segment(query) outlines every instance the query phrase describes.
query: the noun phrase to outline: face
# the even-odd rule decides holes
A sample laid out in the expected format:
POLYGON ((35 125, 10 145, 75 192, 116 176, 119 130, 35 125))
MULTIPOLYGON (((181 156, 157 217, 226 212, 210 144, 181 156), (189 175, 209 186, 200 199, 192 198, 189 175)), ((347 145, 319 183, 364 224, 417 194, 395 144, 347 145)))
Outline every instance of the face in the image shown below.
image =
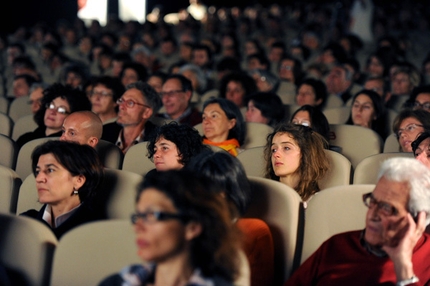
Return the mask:
POLYGON ((372 100, 368 96, 364 94, 359 94, 355 99, 352 105, 351 110, 351 114, 354 125, 360 126, 368 128, 371 128, 372 121, 376 119, 375 111, 374 106, 372 100))
POLYGON ((418 94, 415 100, 414 109, 422 109, 428 112, 430 112, 430 93, 422 93, 418 94))
POLYGON ((312 126, 312 122, 308 111, 301 110, 303 111, 299 111, 296 113, 291 121, 293 124, 302 125, 310 127, 312 126))
POLYGON ((351 82, 346 79, 346 72, 343 68, 339 67, 334 67, 329 74, 326 81, 327 88, 327 92, 337 94, 346 91, 350 84, 350 83, 351 82))
POLYGON ((374 91, 377 93, 382 97, 384 97, 384 82, 381 80, 369 80, 365 82, 364 89, 366 89, 374 91))
POLYGON ((411 143, 418 137, 420 133, 424 132, 424 129, 420 121, 413 117, 410 117, 403 120, 400 125, 398 135, 398 140, 403 152, 412 152, 412 150, 411 143))
POLYGON ((230 130, 234 127, 236 123, 236 119, 229 119, 223 110, 218 103, 214 103, 206 106, 205 110, 204 108, 202 119, 203 118, 202 122, 204 134, 206 138, 214 142, 222 142, 228 139, 228 135, 230 130))
POLYGON ((131 108, 127 107, 125 103, 119 105, 119 109, 117 123, 123 126, 132 126, 143 125, 146 121, 152 114, 152 110, 147 106, 142 105, 147 105, 146 100, 143 95, 141 91, 135 88, 131 88, 124 93, 122 97, 123 101, 131 100, 137 103, 131 108))
POLYGON ((392 82, 392 90, 393 94, 400 95, 405 95, 409 94, 412 90, 413 87, 411 83, 408 75, 404 73, 399 73, 395 74, 393 79, 392 82))
POLYGON ((204 67, 209 61, 209 58, 207 54, 206 50, 194 50, 192 54, 192 62, 196 65, 200 67, 204 67))
POLYGON ((56 97, 51 103, 56 107, 53 109, 46 109, 44 117, 44 123, 46 127, 52 129, 60 131, 64 120, 67 116, 71 112, 69 104, 67 100, 60 98, 62 97, 56 97), (58 106, 59 107, 64 107, 67 112, 66 114, 62 114, 57 111, 58 106))
POLYGON ((43 88, 40 87, 35 89, 31 92, 29 98, 30 96, 31 110, 34 115, 40 108, 41 104, 41 100, 43 97, 43 88))
POLYGON ((187 109, 191 96, 191 92, 184 92, 182 89, 182 85, 178 79, 168 79, 164 84, 162 88, 162 101, 165 108, 166 112, 172 119, 176 119, 187 109))
POLYGON ((20 78, 13 81, 13 93, 15 97, 18 97, 27 96, 29 92, 29 87, 25 80, 26 79, 20 78))
POLYGON ((90 130, 88 129, 91 125, 90 120, 86 117, 80 114, 70 114, 64 121, 62 128, 62 134, 60 138, 61 141, 70 141, 78 143, 82 145, 86 144, 90 145, 91 134, 89 134, 90 130))
POLYGON ((414 154, 415 158, 429 168, 430 168, 430 138, 426 138, 420 143, 414 154))
MULTIPOLYGON (((137 253, 142 260, 154 262, 167 261, 184 252, 187 248, 189 242, 186 233, 186 227, 183 223, 176 219, 172 219, 159 221, 147 222, 139 218, 134 227, 136 235, 136 242, 138 249, 137 253)), ((173 203, 166 195, 154 188, 145 189, 141 194, 136 207, 136 212, 141 213, 153 211, 157 211, 177 214, 178 212, 173 203)))
POLYGON ((286 59, 281 62, 279 73, 279 77, 284 80, 286 80, 290 82, 294 82, 295 78, 294 77, 293 71, 294 65, 294 61, 292 60, 286 59))
POLYGON ((116 113, 115 109, 117 105, 115 101, 114 103, 113 96, 113 91, 105 86, 100 84, 99 84, 95 86, 94 87, 91 94, 90 99, 92 106, 92 111, 97 114, 105 114, 116 113))
POLYGON ((266 67, 260 63, 260 61, 256 58, 252 58, 248 60, 248 65, 247 67, 249 71, 256 69, 265 69, 266 67))
POLYGON ((245 115, 247 123, 248 122, 252 122, 259 123, 268 124, 269 120, 265 117, 262 115, 261 110, 257 108, 254 104, 253 100, 250 100, 248 103, 247 110, 245 115))
POLYGON ((231 81, 227 83, 226 92, 226 98, 234 103, 239 107, 243 107, 243 100, 245 96, 245 90, 242 85, 241 83, 235 81, 231 81))
POLYGON ((274 48, 271 48, 268 56, 269 60, 273 62, 279 62, 282 57, 284 50, 282 48, 276 47, 272 47, 274 48))
POLYGON ((300 149, 296 142, 289 133, 278 133, 272 138, 271 153, 271 157, 272 167, 276 176, 281 177, 279 178, 292 176, 296 172, 300 165, 301 153, 300 149))
POLYGON ((124 70, 123 75, 121 79, 122 84, 125 86, 129 85, 128 84, 137 82, 139 79, 139 77, 135 70, 130 68, 128 68, 124 70))
POLYGON ((306 105, 316 106, 321 103, 322 99, 316 100, 316 95, 312 86, 307 84, 302 84, 299 88, 297 93, 296 98, 297 105, 301 106, 306 105))
POLYGON ((409 193, 409 191, 406 183, 393 182, 388 180, 383 176, 378 182, 373 192, 374 199, 379 202, 383 202, 392 206, 398 210, 398 214, 390 216, 386 216, 376 205, 369 208, 366 215, 366 229, 364 238, 371 246, 379 247, 383 245, 385 240, 385 235, 387 231, 387 225, 395 223, 407 215, 407 208, 409 193))
POLYGON ((179 161, 181 158, 179 151, 175 143, 171 141, 167 140, 163 137, 159 137, 161 138, 155 143, 153 160, 154 160, 155 167, 157 171, 163 171, 175 169, 180 169, 184 166, 179 161))
POLYGON ((70 85, 75 88, 79 87, 82 83, 82 77, 79 75, 73 72, 69 72, 66 76, 66 84, 70 85))
POLYGON ((156 92, 159 93, 162 91, 163 81, 160 77, 156 76, 151 76, 147 81, 148 84, 152 87, 153 87, 156 92))
POLYGON ((367 68, 368 72, 371 76, 383 76, 384 70, 384 68, 381 62, 375 57, 371 57, 370 61, 367 68))
POLYGON ((37 165, 35 175, 39 201, 44 204, 49 204, 53 206, 76 206, 80 203, 79 196, 73 194, 74 189, 79 190, 85 181, 85 177, 81 176, 77 176, 73 177, 69 171, 58 162, 52 153, 48 153, 40 156, 37 165))

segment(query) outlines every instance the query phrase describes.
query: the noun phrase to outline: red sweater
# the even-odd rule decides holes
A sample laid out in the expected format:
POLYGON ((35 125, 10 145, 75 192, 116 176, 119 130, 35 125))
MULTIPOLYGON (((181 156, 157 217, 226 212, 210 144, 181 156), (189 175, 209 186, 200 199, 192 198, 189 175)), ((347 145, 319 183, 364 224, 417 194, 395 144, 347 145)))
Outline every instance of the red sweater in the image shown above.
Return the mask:
MULTIPOLYGON (((304 262, 284 285, 347 285, 395 285, 397 281, 393 263, 389 257, 379 257, 370 253, 361 245, 360 240, 361 231, 352 231, 339 234, 332 237, 322 244, 317 251, 304 262)), ((415 247, 412 260, 415 274, 419 279, 419 282, 409 285, 424 285, 430 283, 430 235, 424 234, 415 247)))

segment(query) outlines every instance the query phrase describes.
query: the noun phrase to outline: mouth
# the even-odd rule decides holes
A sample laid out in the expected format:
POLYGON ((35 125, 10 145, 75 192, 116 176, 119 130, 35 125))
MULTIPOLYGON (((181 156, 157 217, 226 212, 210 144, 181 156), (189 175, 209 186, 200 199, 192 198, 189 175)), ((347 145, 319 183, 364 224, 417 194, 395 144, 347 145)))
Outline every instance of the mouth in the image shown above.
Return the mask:
POLYGON ((284 164, 281 162, 276 162, 275 160, 274 165, 275 166, 280 166, 284 164))
POLYGON ((136 241, 136 245, 140 248, 145 248, 149 246, 149 243, 145 240, 141 239, 137 239, 136 241))

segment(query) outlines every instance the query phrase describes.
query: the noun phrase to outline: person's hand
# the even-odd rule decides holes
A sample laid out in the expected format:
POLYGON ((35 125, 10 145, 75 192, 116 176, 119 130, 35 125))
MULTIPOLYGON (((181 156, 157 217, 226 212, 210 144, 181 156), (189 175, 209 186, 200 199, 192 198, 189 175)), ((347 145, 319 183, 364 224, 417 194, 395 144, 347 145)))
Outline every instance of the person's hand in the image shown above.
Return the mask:
POLYGON ((384 230, 384 241, 382 249, 386 252, 393 262, 398 280, 408 279, 414 275, 413 271, 412 258, 413 250, 416 244, 423 234, 425 229, 426 213, 421 211, 417 216, 417 221, 416 223, 409 212, 406 216, 396 220, 388 220, 383 224, 384 230))

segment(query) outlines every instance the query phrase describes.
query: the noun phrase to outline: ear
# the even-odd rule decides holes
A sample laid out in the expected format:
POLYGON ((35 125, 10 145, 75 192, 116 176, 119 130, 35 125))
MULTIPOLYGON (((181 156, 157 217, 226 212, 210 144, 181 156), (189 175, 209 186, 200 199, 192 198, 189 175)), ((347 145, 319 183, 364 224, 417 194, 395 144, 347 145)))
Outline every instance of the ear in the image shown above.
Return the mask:
POLYGON ((192 96, 192 92, 190 91, 186 91, 188 92, 185 92, 186 101, 189 102, 190 101, 192 96))
POLYGON ((228 125, 230 131, 236 124, 236 119, 234 118, 229 120, 229 124, 228 125))
POLYGON ((94 148, 98 143, 99 141, 97 137, 91 136, 93 137, 90 137, 88 141, 88 145, 89 145, 94 148))
POLYGON ((83 185, 86 181, 86 180, 85 176, 81 175, 76 175, 78 176, 73 177, 74 181, 74 188, 75 190, 79 190, 83 185))
POLYGON ((192 221, 188 223, 185 228, 185 239, 188 241, 190 241, 201 234, 202 230, 202 225, 199 223, 192 221))
POLYGON ((145 108, 144 113, 143 111, 142 118, 146 120, 147 120, 151 117, 153 113, 153 109, 151 108, 145 108))
POLYGON ((317 106, 321 104, 322 103, 322 99, 321 98, 319 99, 315 102, 317 106))

